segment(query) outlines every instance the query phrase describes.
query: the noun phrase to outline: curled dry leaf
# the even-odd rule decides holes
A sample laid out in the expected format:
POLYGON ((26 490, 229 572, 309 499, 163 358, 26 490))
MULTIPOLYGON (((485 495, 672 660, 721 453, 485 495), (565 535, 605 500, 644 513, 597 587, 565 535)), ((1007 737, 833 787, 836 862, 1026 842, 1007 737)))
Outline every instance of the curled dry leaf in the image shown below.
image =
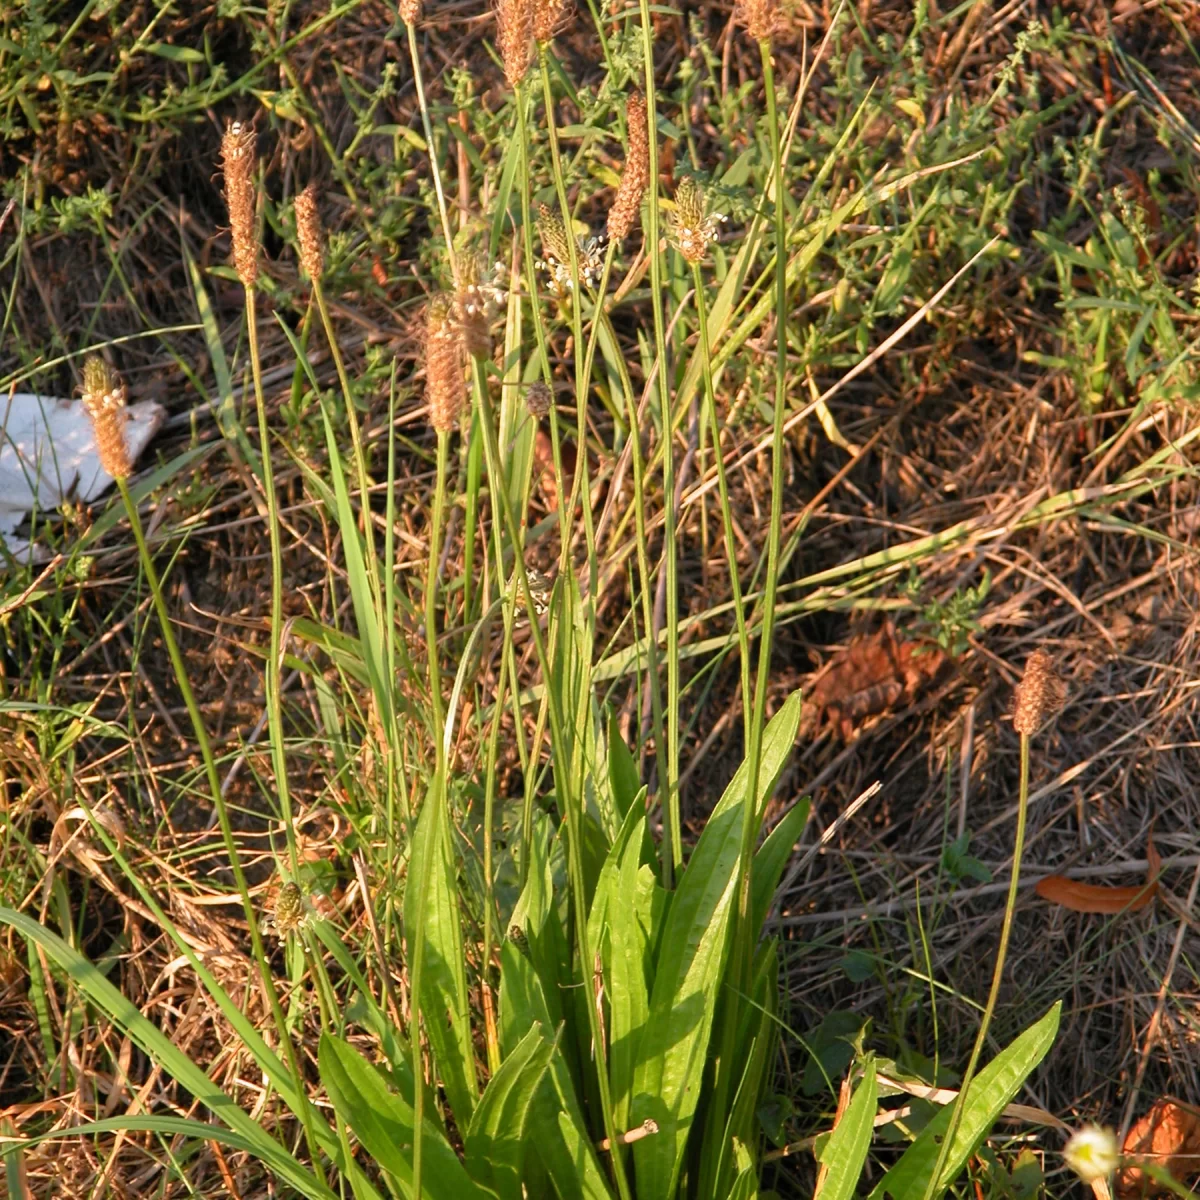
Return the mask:
POLYGON ((1139 911, 1151 904, 1157 893, 1161 860, 1150 838, 1147 844, 1148 875, 1146 884, 1133 886, 1110 886, 1089 884, 1060 875, 1054 875, 1041 879, 1035 886, 1035 892, 1043 899, 1080 913, 1116 914, 1128 911, 1139 911))
POLYGON ((890 622, 874 634, 854 639, 817 674, 807 690, 810 719, 824 714, 843 738, 848 740, 865 719, 912 705, 922 690, 933 682, 949 662, 947 655, 936 645, 923 641, 901 641, 890 622))
MULTIPOLYGON (((1124 1142, 1123 1155, 1151 1163, 1167 1171, 1176 1181, 1186 1186, 1200 1174, 1200 1111, 1171 1098, 1162 1098, 1129 1131, 1124 1142)), ((1134 1200, 1141 1197, 1170 1194, 1171 1188, 1154 1180, 1140 1165, 1130 1165, 1118 1172, 1115 1182, 1117 1200, 1134 1200)))

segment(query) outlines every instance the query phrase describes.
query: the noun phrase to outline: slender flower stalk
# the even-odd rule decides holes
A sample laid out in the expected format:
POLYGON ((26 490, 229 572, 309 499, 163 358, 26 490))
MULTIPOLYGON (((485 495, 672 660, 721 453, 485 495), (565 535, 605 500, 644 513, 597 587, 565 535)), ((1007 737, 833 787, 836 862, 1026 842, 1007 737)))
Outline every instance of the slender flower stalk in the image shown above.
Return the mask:
POLYGON ((124 438, 126 388, 113 368, 96 354, 85 360, 83 403, 91 419, 103 468, 115 479, 130 525, 169 659, 193 729, 233 877, 247 923, 253 957, 257 965, 261 983, 301 1106, 299 1114, 317 1176, 324 1181, 312 1112, 298 1058, 277 993, 259 927, 259 920, 242 866, 211 743, 176 640, 160 580, 151 556, 138 510, 127 485, 131 467, 124 438))
MULTIPOLYGON (((529 138, 526 113, 528 101, 523 83, 514 88, 517 120, 518 167, 522 221, 523 269, 530 305, 543 381, 549 386, 551 377, 548 343, 539 294, 535 263, 529 158, 529 138)), ((521 867, 521 884, 526 883, 532 852, 532 814, 537 773, 523 762, 524 782, 521 867)), ((562 453, 557 408, 552 404, 548 412, 553 463, 557 480, 564 479, 562 453)), ((531 763, 537 763, 547 723, 549 698, 547 689, 543 694, 529 751, 531 763)), ((518 690, 514 656, 510 655, 510 679, 514 708, 514 723, 519 732, 523 719, 516 709, 518 690)), ((568 544, 567 504, 559 502, 557 509, 560 543, 568 544)), ((518 528, 514 554, 523 561, 524 525, 518 528)))
MULTIPOLYGON (((299 874, 288 777, 282 711, 282 597, 283 575, 279 513, 273 475, 258 337, 256 289, 259 268, 260 246, 256 224, 256 139, 252 127, 235 122, 227 128, 222 144, 222 159, 235 265, 245 291, 248 343, 258 424, 271 559, 271 599, 265 686, 271 758, 292 878, 299 874)), ((269 970, 226 813, 223 819, 223 833, 247 914, 252 943, 274 1018, 302 1099, 302 1119, 317 1172, 322 1175, 302 1071, 269 970)), ((213 761, 210 772, 210 782, 220 800, 217 819, 222 820, 224 802, 213 761)), ((177 649, 171 655, 177 678, 184 670, 177 649)), ((197 738, 208 744, 201 722, 197 727, 197 738)), ((165 635, 169 633, 164 610, 159 612, 165 635)), ((128 495, 122 482, 122 494, 129 506, 128 495)), ((139 550, 145 545, 139 534, 139 550)), ((192 723, 199 721, 198 709, 192 723)))
POLYGON ((931 1200, 940 1190, 939 1183, 953 1144, 998 1001, 1019 889, 1020 870, 1026 832, 1029 786, 1031 739, 1048 719, 1060 709, 1066 698, 1066 687, 1055 671, 1051 655, 1039 649, 1030 655, 1014 696, 1013 725, 1020 738, 1020 768, 1017 822, 1014 840, 1012 868, 990 990, 975 1040, 934 1169, 926 1186, 924 1200, 931 1200))
POLYGON ((458 273, 452 233, 423 82, 420 53, 417 45, 415 27, 422 15, 422 6, 420 0, 402 0, 398 11, 406 26, 408 46, 414 81, 431 168, 441 223, 453 276, 457 281, 458 273))
POLYGON ((749 981, 755 936, 750 929, 750 866, 758 820, 759 781, 767 690, 769 683, 775 621, 781 539, 783 490, 784 415, 786 404, 787 249, 785 201, 783 187, 783 152, 770 41, 766 37, 759 41, 772 156, 775 247, 775 307, 776 341, 772 444, 771 504, 768 532, 768 555, 762 609, 763 613, 746 770, 752 802, 746 806, 743 827, 738 914, 741 969, 734 976, 741 986, 749 981))
MULTIPOLYGON (((671 401, 666 346, 666 326, 663 301, 662 257, 660 253, 659 158, 657 139, 656 86, 653 46, 654 36, 649 0, 639 0, 647 112, 649 175, 647 236, 651 281, 651 294, 657 374, 656 381, 662 435, 664 510, 664 560, 666 584, 667 677, 666 768, 662 762, 663 747, 657 745, 659 795, 671 853, 663 855, 663 886, 671 887, 675 872, 682 866, 682 843, 678 788, 679 770, 680 688, 677 595, 677 521, 674 462, 675 416, 671 401)), ((646 632, 653 638, 653 627, 646 632)))
POLYGON ((249 353, 259 432, 262 482, 266 506, 271 560, 271 588, 268 645, 265 685, 272 765, 288 849, 291 874, 296 877, 298 870, 287 770, 282 713, 282 598, 283 576, 279 512, 270 453, 270 436, 263 389, 257 322, 256 284, 259 271, 260 245, 256 222, 256 135, 250 126, 235 122, 228 127, 222 142, 222 162, 236 271, 244 287, 249 353))
MULTIPOLYGON (((444 712, 441 689, 437 621, 438 571, 447 486, 449 436, 458 424, 465 399, 461 337, 453 319, 453 300, 446 296, 435 296, 428 307, 426 341, 426 386, 431 424, 437 434, 437 466, 434 499, 429 536, 429 556, 425 587, 425 625, 430 703, 435 744, 435 774, 441 785, 430 790, 426 804, 447 804, 447 768, 444 733, 444 712)), ((421 1052, 420 998, 424 956, 424 937, 418 937, 410 950, 411 1036, 414 1084, 414 1120, 413 1195, 422 1196, 424 1094, 425 1090, 421 1052)))
MULTIPOLYGON (((767 688, 769 684, 781 544, 783 478, 783 427, 786 398, 786 337, 787 285, 786 228, 783 186, 783 150, 769 34, 759 39, 771 153, 774 214, 776 358, 772 432, 771 502, 768 530, 768 552, 762 604, 762 623, 746 755, 747 801, 744 807, 738 878, 737 910, 731 954, 731 987, 743 992, 750 988, 754 950, 760 932, 752 927, 751 870, 755 836, 761 824, 760 779, 767 688)), ((725 1112, 733 1094, 738 1068, 732 1061, 739 1019, 735 1004, 725 1007, 714 1091, 714 1111, 725 1112)), ((681 233, 690 242, 709 237, 713 231, 703 225, 707 215, 702 202, 685 195, 686 206, 681 214, 678 207, 674 222, 677 240, 681 233)), ((721 1187, 729 1168, 729 1156, 723 1147, 713 1154, 715 1179, 706 1180, 709 1187, 721 1187)))
POLYGON ((324 234, 318 210, 315 184, 311 182, 295 198, 295 213, 298 245, 302 268, 310 280, 313 295, 339 379, 347 421, 350 430, 362 511, 362 520, 369 579, 377 612, 381 612, 379 600, 379 572, 370 506, 371 485, 367 470, 367 460, 353 392, 324 291, 324 234))
MULTIPOLYGON (((582 796, 563 794, 560 799, 567 829, 568 862, 580 963, 585 973, 593 959, 589 942, 587 902, 584 886, 581 834, 582 796)), ((487 391, 479 388, 480 415, 489 477, 493 482, 491 490, 510 543, 515 546, 519 544, 519 529, 503 480, 495 421, 487 391)), ((567 749, 571 744, 557 688, 547 687, 544 693, 548 700, 552 752, 555 756, 555 784, 570 792, 574 781, 567 749)), ((615 1147, 618 1134, 613 1118, 611 1091, 608 1075, 606 1044, 594 1003, 586 1006, 595 1056, 600 1105, 606 1134, 615 1147)), ((551 657, 538 621, 530 620, 530 630, 544 679, 552 679, 551 657)), ((534 612, 536 590, 522 556, 515 557, 516 572, 527 608, 534 612)), ((612 1160, 620 1200, 632 1200, 623 1157, 614 1149, 612 1160)))
POLYGON ((598 557, 595 552, 594 520, 590 500, 590 484, 587 449, 587 399, 589 391, 586 356, 579 356, 578 348, 585 346, 582 322, 582 300, 579 294, 581 278, 590 285, 596 281, 597 265, 590 260, 581 267, 579 242, 570 227, 571 218, 554 112, 554 101, 547 51, 543 45, 540 56, 546 123, 559 210, 557 215, 542 205, 538 223, 548 267, 552 270, 552 280, 561 294, 569 294, 570 319, 574 346, 577 437, 577 459, 570 497, 565 507, 565 534, 560 549, 559 571, 569 570, 571 533, 577 508, 582 500, 584 531, 588 562, 588 587, 584 605, 586 622, 594 626, 594 607, 598 569, 598 557))
POLYGON ((750 645, 737 558, 737 544, 734 533, 726 470, 721 447, 720 425, 717 415, 713 382, 707 306, 700 266, 697 262, 692 267, 694 292, 698 318, 706 406, 709 410, 710 428, 716 466, 724 535, 738 637, 743 703, 744 733, 747 745, 751 738, 751 715, 745 701, 750 695, 750 645))

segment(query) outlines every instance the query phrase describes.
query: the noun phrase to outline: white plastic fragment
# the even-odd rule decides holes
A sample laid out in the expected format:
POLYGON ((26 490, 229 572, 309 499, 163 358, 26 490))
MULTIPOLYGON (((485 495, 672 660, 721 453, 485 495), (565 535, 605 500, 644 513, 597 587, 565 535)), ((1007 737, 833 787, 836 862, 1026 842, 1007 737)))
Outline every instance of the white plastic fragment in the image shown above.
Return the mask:
MULTIPOLYGON (((102 469, 96 450, 92 426, 81 402, 23 393, 0 397, 0 544, 17 559, 27 556, 30 542, 15 534, 25 517, 35 509, 39 515, 55 512, 63 501, 89 502, 101 496, 115 481, 102 469)), ((136 461, 165 420, 165 410, 156 402, 144 401, 128 406, 125 433, 131 463, 136 461)))

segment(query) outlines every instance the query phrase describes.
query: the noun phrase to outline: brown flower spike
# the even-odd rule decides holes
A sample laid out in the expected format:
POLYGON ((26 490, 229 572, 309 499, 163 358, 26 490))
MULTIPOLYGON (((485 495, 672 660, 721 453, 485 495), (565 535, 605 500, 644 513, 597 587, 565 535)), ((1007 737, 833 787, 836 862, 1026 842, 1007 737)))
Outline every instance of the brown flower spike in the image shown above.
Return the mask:
POLYGON ((222 140, 221 153, 225 184, 226 199, 230 220, 235 268, 244 287, 252 288, 257 281, 259 250, 255 227, 255 216, 257 189, 254 180, 256 161, 256 133, 247 123, 235 121, 228 126, 222 140))
POLYGON ((622 240, 629 235, 638 219, 643 195, 649 179, 649 145, 647 133, 647 110, 645 98, 637 91, 630 93, 626 106, 628 134, 628 147, 625 168, 607 220, 608 236, 614 241, 622 240))
POLYGON ((460 285, 454 300, 454 314, 466 353, 474 358, 490 358, 492 351, 491 323, 505 301, 506 295, 501 283, 504 277, 503 265, 497 261, 490 269, 482 255, 468 256, 460 260, 460 285))
POLYGON ((1062 707, 1066 698, 1066 685, 1055 670, 1053 657, 1039 648, 1032 653, 1026 663, 1023 676, 1015 691, 1013 709, 1013 727, 1020 735, 1033 736, 1041 727, 1045 721, 1062 707))
POLYGON ((104 471, 115 479, 126 479, 132 471, 125 438, 126 405, 126 390, 115 370, 98 354, 89 354, 83 363, 82 402, 92 423, 98 455, 104 471))
POLYGON ((497 26, 497 45, 501 58, 507 82, 514 89, 523 81, 532 61, 532 19, 531 0, 496 0, 495 11, 497 26))
POLYGON ((403 22, 409 26, 414 26, 422 19, 422 5, 421 0, 400 0, 398 7, 399 14, 403 22))
POLYGON ((755 41, 769 42, 774 34, 778 31, 780 16, 778 0, 740 0, 736 9, 736 17, 755 41))
POLYGON ((323 244, 323 233, 317 203, 315 182, 311 182, 296 196, 294 204, 298 246, 301 265, 305 273, 311 280, 316 281, 322 277, 324 267, 323 244))
POLYGON ((533 0, 532 25, 535 40, 540 44, 548 43, 566 24, 573 12, 573 0, 533 0))
POLYGON ((432 298, 428 306, 426 341, 426 389, 431 423, 436 431, 448 433, 456 427, 465 402, 464 357, 461 333, 455 318, 453 297, 441 294, 432 298))

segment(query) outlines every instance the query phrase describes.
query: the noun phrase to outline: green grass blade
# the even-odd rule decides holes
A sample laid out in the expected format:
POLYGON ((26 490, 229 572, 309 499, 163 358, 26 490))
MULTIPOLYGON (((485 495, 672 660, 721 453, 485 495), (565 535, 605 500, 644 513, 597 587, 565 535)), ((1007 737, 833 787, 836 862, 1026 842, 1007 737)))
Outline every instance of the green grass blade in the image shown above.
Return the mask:
MULTIPOLYGON (((1002 1111, 1049 1050, 1057 1033, 1061 1008, 1060 1001, 1040 1020, 1020 1035, 978 1075, 969 1088, 958 1129, 941 1177, 933 1193, 940 1196, 952 1182, 981 1143, 1002 1111)), ((869 1200, 921 1200, 938 1158, 941 1140, 951 1120, 953 1105, 946 1105, 926 1127, 870 1194, 869 1200)))
POLYGON ((743 827, 743 806, 751 803, 760 814, 795 740, 800 714, 800 693, 793 694, 763 732, 759 795, 751 797, 747 766, 743 763, 707 823, 671 903, 650 1000, 650 1011, 638 1054, 634 1083, 633 1124, 651 1118, 658 1123, 659 1135, 639 1141, 634 1148, 639 1200, 666 1200, 673 1195, 701 1089, 714 1012, 724 979, 730 923, 734 910, 743 827))
POLYGON ((460 1127, 467 1126, 478 1096, 458 902, 457 877, 449 835, 444 780, 440 773, 434 777, 419 816, 413 842, 405 904, 405 930, 411 955, 419 939, 423 939, 425 958, 421 974, 419 1000, 438 1072, 460 1127))
POLYGON ((754 930, 761 930, 788 859, 807 822, 811 803, 804 798, 793 806, 766 839, 754 858, 751 876, 752 898, 752 922, 754 930))
POLYGON ((877 1103, 877 1083, 874 1059, 869 1057, 864 1068, 864 1076, 855 1091, 851 1102, 819 1155, 820 1161, 828 1168, 828 1172, 814 1200, 850 1200, 853 1196, 872 1141, 877 1103))
POLYGON ((729 1200, 758 1200, 758 1172, 752 1156, 743 1143, 737 1142, 735 1146, 736 1165, 738 1172, 735 1183, 729 1194, 729 1200))
POLYGON ((207 1075, 102 974, 99 969, 55 934, 28 916, 9 908, 0 907, 0 922, 13 928, 24 937, 37 944, 95 1006, 102 1011, 143 1051, 212 1112, 231 1131, 241 1136, 255 1155, 305 1180, 305 1195, 327 1197, 334 1195, 313 1177, 230 1097, 214 1084, 207 1075))
POLYGON ((609 916, 609 911, 614 902, 614 892, 623 859, 632 839, 636 839, 636 846, 640 846, 645 827, 644 803, 646 792, 644 787, 639 793, 642 803, 631 806, 601 869, 589 915, 589 945, 599 948, 609 916))
POLYGON ((216 380, 219 399, 213 406, 213 412, 222 435, 227 441, 236 444, 240 452, 256 473, 261 471, 261 465, 237 416, 233 394, 232 374, 225 354, 214 312, 200 271, 184 239, 180 242, 197 310, 202 326, 206 348, 216 380))
POLYGON ((738 1002, 745 1010, 745 1018, 738 1032, 734 1062, 745 1064, 718 1150, 716 1179, 724 1185, 725 1156, 732 1147, 756 1145, 764 1085, 778 1049, 779 960, 777 941, 771 940, 762 947, 754 966, 754 978, 749 1003, 738 1002))
POLYGON ((492 1187, 503 1200, 523 1200, 522 1180, 525 1156, 530 1140, 527 1129, 534 1103, 556 1046, 544 1037, 541 1025, 534 1025, 504 1061, 489 1083, 477 1106, 465 1135, 467 1167, 473 1178, 492 1187))
MULTIPOLYGON (((19 1141, 18 1149, 31 1148, 43 1142, 92 1136, 96 1134, 146 1132, 216 1143, 249 1154, 267 1166, 278 1180, 288 1184, 310 1200, 332 1200, 334 1193, 320 1184, 289 1154, 269 1138, 271 1151, 259 1140, 248 1138, 237 1132, 192 1119, 162 1115, 116 1116, 68 1127, 19 1141)), ((10 1193, 15 1197, 24 1196, 22 1191, 10 1193)))
MULTIPOLYGON (((326 1033, 321 1036, 318 1053, 321 1078, 340 1117, 347 1123, 369 1155, 395 1178, 405 1195, 412 1198, 413 1109, 406 1099, 391 1090, 384 1075, 347 1043, 326 1033)), ((424 1125, 422 1185, 423 1200, 482 1200, 492 1194, 474 1183, 447 1140, 441 1127, 426 1119, 424 1125)))
POLYGON ((614 804, 623 821, 640 790, 640 782, 637 764, 620 734, 616 714, 609 719, 608 734, 607 761, 610 787, 614 804))

